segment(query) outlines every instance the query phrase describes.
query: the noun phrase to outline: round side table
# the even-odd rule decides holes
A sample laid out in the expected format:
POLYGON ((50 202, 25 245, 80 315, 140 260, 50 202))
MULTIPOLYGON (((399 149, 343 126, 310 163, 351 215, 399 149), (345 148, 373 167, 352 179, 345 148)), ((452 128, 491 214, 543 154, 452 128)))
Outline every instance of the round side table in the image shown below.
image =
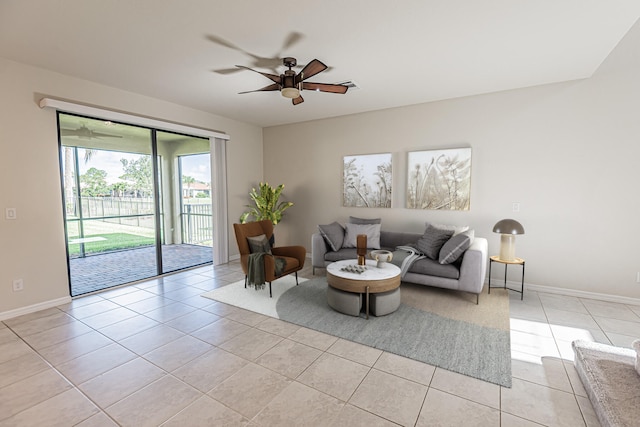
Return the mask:
POLYGON ((490 256, 489 273, 488 293, 490 294, 491 287, 491 267, 494 262, 500 263, 505 265, 504 286, 494 288, 499 288, 506 289, 517 292, 521 294, 521 300, 523 300, 524 288, 525 262, 525 260, 521 258, 516 258, 512 261, 499 259, 499 256, 490 256), (522 265, 522 273, 521 286, 520 290, 507 287, 507 267, 510 265, 522 265))

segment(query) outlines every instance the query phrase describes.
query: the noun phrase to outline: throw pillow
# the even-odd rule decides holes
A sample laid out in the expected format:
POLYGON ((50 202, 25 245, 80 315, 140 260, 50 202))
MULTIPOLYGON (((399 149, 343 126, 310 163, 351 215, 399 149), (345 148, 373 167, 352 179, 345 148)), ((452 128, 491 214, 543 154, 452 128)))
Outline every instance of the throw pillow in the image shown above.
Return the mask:
POLYGON ((442 247, 439 253, 439 264, 450 264, 458 260, 471 245, 474 237, 474 230, 469 230, 453 236, 442 246, 442 247))
POLYGON ((345 226, 345 236, 343 244, 343 248, 353 248, 357 247, 356 239, 358 234, 367 234, 367 247, 371 249, 380 249, 380 224, 359 224, 347 223, 345 226))
POLYGON ((332 223, 327 225, 319 225, 318 228, 320 233, 328 244, 329 244, 333 251, 337 251, 341 249, 343 244, 345 231, 343 227, 337 222, 332 223))
POLYGON ((429 223, 422 237, 417 241, 417 248, 429 258, 434 260, 438 260, 440 250, 453 234, 455 230, 449 229, 445 229, 439 228, 429 223))
POLYGON ((271 253, 271 246, 265 234, 261 234, 261 235, 253 237, 246 237, 250 248, 250 253, 258 253, 260 252, 271 253))
POLYGON ((348 223, 364 225, 362 224, 381 224, 381 218, 375 218, 369 219, 361 218, 350 216, 348 222, 348 223))
POLYGON ((441 224, 426 222, 425 225, 427 228, 430 224, 440 229, 454 230, 453 231, 453 235, 456 235, 466 231, 469 230, 469 226, 460 226, 441 224))

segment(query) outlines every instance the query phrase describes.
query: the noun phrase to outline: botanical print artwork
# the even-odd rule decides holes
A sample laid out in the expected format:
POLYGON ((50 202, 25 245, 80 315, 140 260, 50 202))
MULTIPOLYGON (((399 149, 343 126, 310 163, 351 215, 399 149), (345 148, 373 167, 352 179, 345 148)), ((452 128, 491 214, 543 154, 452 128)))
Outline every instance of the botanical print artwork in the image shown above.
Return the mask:
POLYGON ((469 210, 470 204, 471 162, 471 148, 461 148, 459 149, 436 150, 409 152, 408 157, 407 208, 419 209, 464 210, 469 210))
POLYGON ((376 207, 391 208, 392 181, 392 153, 386 153, 384 154, 379 154, 348 156, 344 157, 343 181, 344 185, 343 192, 343 207, 376 207))

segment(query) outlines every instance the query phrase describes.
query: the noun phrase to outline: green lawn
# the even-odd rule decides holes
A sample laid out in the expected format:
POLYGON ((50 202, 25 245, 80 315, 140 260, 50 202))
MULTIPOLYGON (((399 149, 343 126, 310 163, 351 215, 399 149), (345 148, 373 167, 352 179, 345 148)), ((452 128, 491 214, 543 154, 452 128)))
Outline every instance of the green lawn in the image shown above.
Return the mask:
MULTIPOLYGON (((101 234, 86 235, 84 239, 85 253, 92 254, 117 250, 127 249, 151 245, 155 244, 155 239, 148 237, 125 233, 105 233, 101 234)), ((69 256, 80 255, 80 244, 77 242, 73 242, 77 239, 71 238, 69 242, 69 256)))

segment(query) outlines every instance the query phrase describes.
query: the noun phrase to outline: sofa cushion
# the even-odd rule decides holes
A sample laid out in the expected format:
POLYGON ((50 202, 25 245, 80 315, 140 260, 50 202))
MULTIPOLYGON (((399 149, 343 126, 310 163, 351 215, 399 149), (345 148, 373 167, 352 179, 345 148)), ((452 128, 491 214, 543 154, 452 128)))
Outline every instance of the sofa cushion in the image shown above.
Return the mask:
POLYGON ((337 222, 333 222, 333 223, 325 225, 319 225, 318 228, 320 233, 326 241, 330 246, 333 251, 341 250, 343 244, 345 232, 344 228, 337 222))
POLYGON ((416 233, 410 233, 390 231, 381 230, 381 237, 380 239, 381 249, 387 249, 393 251, 399 246, 411 246, 416 247, 417 241, 423 235, 416 233))
POLYGON ((357 235, 362 234, 367 235, 367 248, 380 249, 380 224, 359 224, 347 223, 345 226, 345 237, 342 247, 348 248, 357 247, 356 240, 357 235))
POLYGON ((408 272, 413 273, 432 276, 455 279, 459 279, 460 273, 457 263, 451 264, 440 264, 437 260, 433 260, 428 258, 424 258, 414 262, 408 272))
POLYGON ((432 224, 428 224, 424 233, 417 243, 417 249, 433 260, 437 260, 439 258, 439 254, 442 247, 449 239, 453 235, 454 231, 453 229, 440 228, 432 224))
POLYGON ((381 218, 376 218, 368 219, 349 216, 349 218, 348 223, 357 224, 381 224, 381 218))
POLYGON ((458 260, 471 245, 474 237, 474 230, 468 230, 453 236, 443 245, 439 253, 439 260, 440 264, 449 264, 458 260))
POLYGON ((460 226, 444 224, 441 224, 426 222, 425 227, 432 225, 440 229, 453 230, 453 235, 456 235, 469 230, 470 226, 460 226))
POLYGON ((257 236, 251 237, 247 237, 247 239, 251 253, 261 253, 259 252, 271 253, 271 246, 265 234, 262 234, 257 236))
POLYGON ((353 259, 354 263, 357 258, 356 248, 344 248, 337 251, 328 251, 325 255, 324 259, 329 262, 333 262, 343 260, 353 259))

